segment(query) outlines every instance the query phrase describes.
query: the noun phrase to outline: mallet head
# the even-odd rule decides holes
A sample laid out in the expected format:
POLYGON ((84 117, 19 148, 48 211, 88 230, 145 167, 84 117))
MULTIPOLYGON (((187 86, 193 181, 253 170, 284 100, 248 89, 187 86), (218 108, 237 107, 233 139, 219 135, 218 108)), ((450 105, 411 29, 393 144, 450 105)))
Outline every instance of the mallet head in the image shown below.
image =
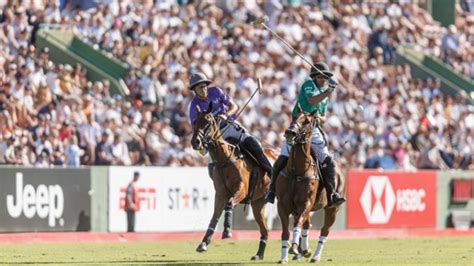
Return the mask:
POLYGON ((257 26, 261 25, 268 22, 269 20, 268 16, 264 16, 259 18, 258 18, 252 22, 252 25, 257 26))

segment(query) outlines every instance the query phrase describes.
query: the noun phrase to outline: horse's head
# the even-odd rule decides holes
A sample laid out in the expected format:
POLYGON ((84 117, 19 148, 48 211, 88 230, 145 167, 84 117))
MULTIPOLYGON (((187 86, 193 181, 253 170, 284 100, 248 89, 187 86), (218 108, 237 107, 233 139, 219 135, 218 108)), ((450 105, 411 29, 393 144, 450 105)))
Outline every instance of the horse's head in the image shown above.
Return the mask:
POLYGON ((298 109, 299 113, 294 118, 288 129, 286 130, 284 135, 286 140, 289 145, 292 145, 296 143, 303 143, 309 138, 312 133, 312 130, 316 121, 316 119, 314 116, 317 110, 316 110, 311 113, 307 113, 303 112, 301 107, 298 103, 298 109))
POLYGON ((193 126, 193 134, 191 142, 193 149, 198 150, 207 149, 209 143, 215 136, 218 129, 218 125, 211 112, 212 110, 212 101, 208 107, 206 111, 201 112, 199 106, 196 106, 197 116, 196 120, 193 126))

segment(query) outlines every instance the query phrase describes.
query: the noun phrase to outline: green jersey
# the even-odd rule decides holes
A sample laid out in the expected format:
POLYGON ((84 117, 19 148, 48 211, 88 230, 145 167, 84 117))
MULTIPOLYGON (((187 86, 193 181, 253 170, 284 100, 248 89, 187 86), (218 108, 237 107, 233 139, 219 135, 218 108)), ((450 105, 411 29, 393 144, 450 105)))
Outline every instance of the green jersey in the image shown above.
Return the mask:
POLYGON ((298 113, 298 109, 297 105, 300 104, 303 111, 309 113, 314 112, 312 111, 319 110, 316 112, 316 116, 323 116, 326 112, 328 107, 329 101, 327 97, 320 102, 314 105, 310 105, 308 101, 309 97, 315 96, 323 92, 323 88, 319 88, 313 80, 308 80, 303 83, 297 99, 297 102, 293 110, 292 115, 294 118, 298 113))

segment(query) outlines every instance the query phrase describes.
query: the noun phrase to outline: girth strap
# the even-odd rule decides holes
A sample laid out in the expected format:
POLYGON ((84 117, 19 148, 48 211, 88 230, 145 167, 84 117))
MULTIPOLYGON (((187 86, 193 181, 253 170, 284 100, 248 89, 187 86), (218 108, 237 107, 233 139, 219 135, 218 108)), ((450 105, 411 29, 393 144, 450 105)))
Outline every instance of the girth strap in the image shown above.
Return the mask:
POLYGON ((319 180, 319 176, 294 176, 289 174, 286 169, 285 169, 280 172, 281 175, 287 178, 294 178, 297 180, 295 181, 310 180, 319 180))

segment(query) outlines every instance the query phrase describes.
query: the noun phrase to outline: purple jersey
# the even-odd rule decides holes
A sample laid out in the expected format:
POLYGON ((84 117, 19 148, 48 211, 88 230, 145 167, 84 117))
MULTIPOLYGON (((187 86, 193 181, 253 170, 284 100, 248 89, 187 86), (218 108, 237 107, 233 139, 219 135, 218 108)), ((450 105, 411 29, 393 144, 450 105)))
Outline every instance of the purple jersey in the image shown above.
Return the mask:
MULTIPOLYGON (((194 124, 196 119, 197 119, 197 115, 196 106, 198 106, 202 112, 206 111, 208 107, 210 102, 212 101, 212 113, 214 117, 220 114, 225 114, 228 110, 227 104, 229 103, 230 99, 228 95, 223 92, 220 88, 216 87, 208 87, 208 96, 206 100, 202 100, 196 96, 195 96, 190 105, 189 111, 189 115, 190 121, 192 125, 194 124)), ((231 121, 235 120, 235 114, 228 118, 231 121)))

